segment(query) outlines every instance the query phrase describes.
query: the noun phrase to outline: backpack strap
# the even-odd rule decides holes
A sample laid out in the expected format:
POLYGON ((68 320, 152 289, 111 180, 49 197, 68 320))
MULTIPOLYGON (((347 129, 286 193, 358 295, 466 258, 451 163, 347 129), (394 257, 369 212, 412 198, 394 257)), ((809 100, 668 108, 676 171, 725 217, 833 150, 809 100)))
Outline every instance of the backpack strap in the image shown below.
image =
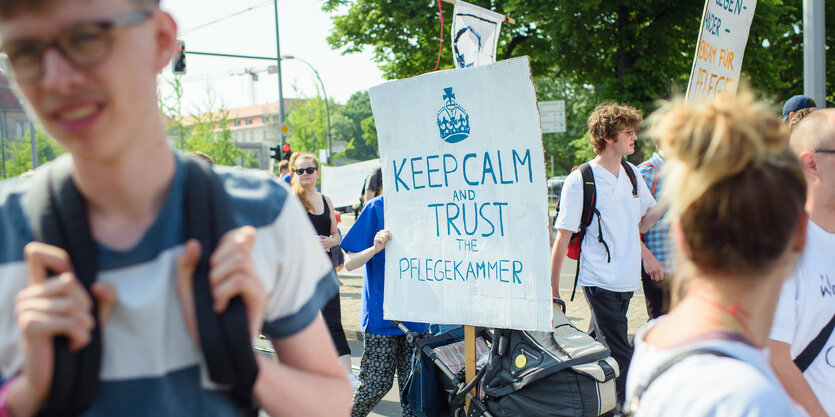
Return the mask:
MULTIPOLYGON (((582 209, 579 229, 577 233, 577 238, 582 240, 585 235, 586 228, 590 225, 593 214, 597 212, 596 207, 596 189, 594 175, 590 164, 587 161, 578 167, 582 176, 583 188, 583 205, 582 209)), ((570 301, 574 300, 578 283, 580 264, 580 257, 578 257, 576 266, 574 282, 570 301)))
POLYGON ((813 340, 794 360, 795 365, 803 372, 807 369, 816 358, 822 350, 826 343, 829 339, 835 327, 835 314, 833 316, 820 332, 813 340))
POLYGON ((656 190, 658 179, 657 168, 655 165, 648 161, 647 161, 643 163, 639 166, 647 166, 652 167, 654 173, 652 186, 650 188, 650 192, 654 195, 656 190))
POLYGON ((583 205, 580 222, 580 231, 584 231, 591 223, 592 216, 596 208, 596 188, 594 175, 590 164, 587 161, 578 168, 581 173, 583 184, 583 205))
POLYGON ((719 350, 711 348, 698 348, 679 353, 661 364, 655 370, 645 382, 637 387, 635 391, 624 406, 621 416, 628 417, 634 416, 638 410, 640 405, 640 400, 644 394, 655 380, 675 365, 686 358, 691 356, 704 355, 711 355, 719 357, 735 358, 732 356, 719 350))
POLYGON ((90 296, 93 306, 92 310, 94 323, 89 344, 75 353, 69 350, 67 337, 61 336, 55 338, 53 378, 47 398, 38 414, 40 416, 78 416, 90 407, 97 392, 101 362, 101 336, 97 302, 90 289, 96 279, 98 259, 97 246, 91 235, 86 212, 86 203, 71 179, 71 159, 61 159, 38 171, 32 181, 30 204, 30 220, 34 240, 63 248, 68 252, 76 276, 90 296))
POLYGON ((252 389, 258 372, 251 343, 246 308, 240 295, 231 299, 226 310, 220 314, 215 313, 209 280, 209 257, 223 235, 236 226, 230 202, 221 181, 206 163, 190 158, 183 158, 187 171, 187 187, 185 205, 187 237, 197 239, 203 249, 195 273, 193 282, 195 310, 202 351, 207 363, 210 377, 216 383, 231 386, 233 395, 240 404, 254 411, 252 389))
POLYGON ((638 197, 637 186, 637 182, 636 175, 630 164, 624 159, 621 159, 621 164, 625 170, 626 174, 630 181, 633 189, 632 192, 633 197, 638 197))
MULTIPOLYGON (((91 406, 98 388, 102 345, 96 300, 90 291, 91 285, 95 282, 98 264, 97 244, 91 236, 86 211, 86 202, 72 181, 70 159, 63 159, 36 173, 32 181, 30 205, 31 223, 34 240, 64 248, 69 254, 77 277, 88 292, 93 303, 93 316, 96 323, 91 333, 91 341, 86 347, 75 353, 69 351, 67 337, 56 337, 55 342, 55 360, 52 384, 47 398, 38 415, 43 417, 80 415, 91 406)), ((252 388, 258 371, 251 345, 245 305, 240 297, 233 298, 223 314, 214 314, 211 290, 208 280, 209 257, 224 233, 235 227, 231 206, 221 182, 206 164, 190 158, 184 158, 188 181, 185 202, 186 234, 200 241, 203 250, 194 277, 195 306, 201 345, 211 378, 214 382, 232 387, 232 393, 237 402, 253 412, 252 388)))

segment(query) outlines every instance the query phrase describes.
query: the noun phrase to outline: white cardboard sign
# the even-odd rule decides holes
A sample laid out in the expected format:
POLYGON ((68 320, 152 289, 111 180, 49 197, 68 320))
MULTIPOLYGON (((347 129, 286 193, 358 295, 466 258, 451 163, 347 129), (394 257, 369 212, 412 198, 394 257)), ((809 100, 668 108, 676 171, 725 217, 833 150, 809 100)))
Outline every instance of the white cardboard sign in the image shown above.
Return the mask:
POLYGON ((384 187, 385 223, 393 236, 385 251, 384 319, 407 321, 536 330, 551 330, 551 299, 546 181, 539 114, 527 56, 484 66, 431 73, 374 87, 369 92, 378 133, 384 187))
POLYGON ((737 87, 748 37, 756 6, 756 0, 706 0, 695 56, 687 92, 687 101, 698 101, 724 94, 735 95, 737 87))
POLYGON ((359 198, 365 181, 371 172, 380 166, 380 159, 375 159, 337 167, 321 166, 321 192, 331 198, 335 207, 351 206, 355 204, 359 204, 359 198))

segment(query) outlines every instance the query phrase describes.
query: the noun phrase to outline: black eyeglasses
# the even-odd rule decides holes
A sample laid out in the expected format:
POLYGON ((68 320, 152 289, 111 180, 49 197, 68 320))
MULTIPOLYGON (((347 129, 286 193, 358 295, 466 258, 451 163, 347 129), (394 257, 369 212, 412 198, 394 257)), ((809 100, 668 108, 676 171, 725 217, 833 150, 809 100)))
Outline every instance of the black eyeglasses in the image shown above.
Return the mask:
POLYGON ((42 42, 29 39, 13 40, 0 46, 0 64, 19 81, 31 81, 41 77, 43 70, 43 54, 50 48, 55 47, 65 59, 77 68, 82 69, 90 68, 100 64, 108 57, 112 50, 113 42, 111 31, 119 27, 140 23, 152 16, 154 12, 146 10, 139 10, 120 16, 108 21, 90 22, 85 22, 72 25, 59 32, 53 39, 42 42))
POLYGON ((835 153, 835 149, 817 149, 813 151, 816 153, 835 153))
POLYGON ((297 175, 303 175, 304 173, 311 174, 312 174, 318 169, 314 167, 308 167, 306 168, 302 168, 296 169, 294 170, 297 175))

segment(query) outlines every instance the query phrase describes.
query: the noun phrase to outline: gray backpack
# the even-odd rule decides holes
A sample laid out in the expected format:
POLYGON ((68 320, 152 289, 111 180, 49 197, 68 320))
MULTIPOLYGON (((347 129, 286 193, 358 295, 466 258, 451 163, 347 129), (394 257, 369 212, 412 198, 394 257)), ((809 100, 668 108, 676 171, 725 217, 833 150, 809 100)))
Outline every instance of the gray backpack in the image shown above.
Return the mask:
POLYGON ((555 300, 553 312, 553 332, 544 332, 509 330, 496 330, 488 363, 483 379, 484 405, 493 416, 565 416, 588 417, 600 416, 612 411, 616 404, 615 378, 619 375, 618 365, 603 345, 570 323, 562 310, 556 306, 562 300, 555 300))

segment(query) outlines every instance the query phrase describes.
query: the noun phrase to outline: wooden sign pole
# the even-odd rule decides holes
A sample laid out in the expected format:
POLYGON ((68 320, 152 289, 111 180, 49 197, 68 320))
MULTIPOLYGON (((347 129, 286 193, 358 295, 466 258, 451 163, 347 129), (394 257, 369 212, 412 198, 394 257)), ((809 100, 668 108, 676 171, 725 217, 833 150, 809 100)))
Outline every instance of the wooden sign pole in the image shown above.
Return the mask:
MULTIPOLYGON (((476 335, 475 326, 465 325, 464 330, 465 358, 465 382, 468 383, 474 379, 476 374, 476 335)), ((470 399, 467 397, 465 406, 467 411, 469 412, 470 404, 470 399)), ((476 390, 474 386, 470 393, 474 396, 476 395, 476 390)))

